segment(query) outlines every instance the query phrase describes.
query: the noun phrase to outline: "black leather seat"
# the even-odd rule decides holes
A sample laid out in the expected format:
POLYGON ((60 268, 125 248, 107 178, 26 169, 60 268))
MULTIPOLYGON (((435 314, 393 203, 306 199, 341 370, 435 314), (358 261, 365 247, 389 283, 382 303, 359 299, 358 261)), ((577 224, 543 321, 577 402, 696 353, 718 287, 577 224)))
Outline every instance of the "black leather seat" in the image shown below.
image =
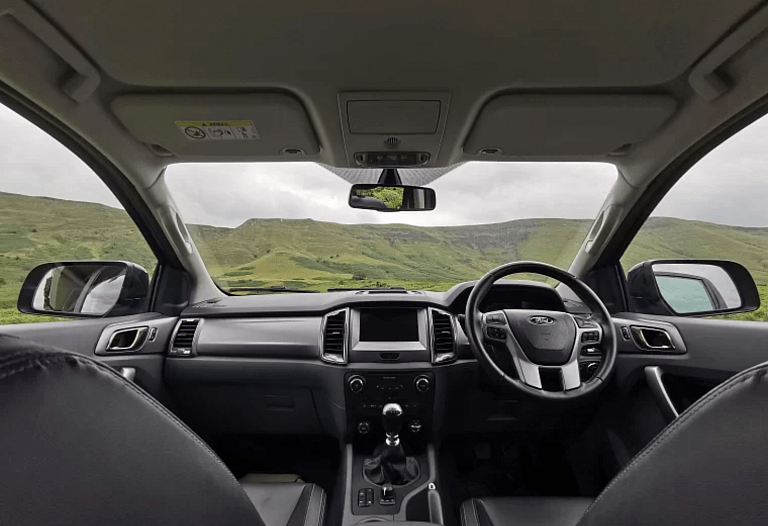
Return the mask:
POLYGON ((247 484, 242 487, 217 456, 195 434, 149 395, 108 367, 85 357, 6 336, 0 336, 0 485, 0 524, 17 526, 30 525, 102 526, 106 525, 179 526, 323 526, 326 495, 320 487, 310 484, 247 484))
POLYGON ((620 472, 594 502, 583 499, 551 498, 501 498, 473 499, 462 505, 463 526, 574 526, 658 525, 699 526, 734 524, 746 526, 768 525, 768 502, 765 497, 768 479, 768 364, 763 364, 742 372, 710 392, 671 423, 620 472))
POLYGON ((503 525, 516 526, 572 526, 576 525, 593 500, 588 498, 571 497, 520 497, 514 498, 493 497, 481 499, 471 499, 463 503, 461 510, 461 518, 463 526, 499 526, 503 525))
POLYGON ((241 486, 259 512, 262 520, 267 526, 323 526, 326 504, 326 494, 320 487, 314 484, 296 483, 277 483, 275 484, 241 484, 241 486))

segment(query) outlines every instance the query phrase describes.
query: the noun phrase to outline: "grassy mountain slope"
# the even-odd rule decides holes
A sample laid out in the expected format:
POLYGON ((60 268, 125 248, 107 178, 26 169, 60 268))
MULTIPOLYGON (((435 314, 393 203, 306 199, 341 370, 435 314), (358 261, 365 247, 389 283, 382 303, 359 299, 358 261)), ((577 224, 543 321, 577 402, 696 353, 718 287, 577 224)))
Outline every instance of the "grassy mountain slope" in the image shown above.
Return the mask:
POLYGON ((514 259, 541 259, 565 266, 572 260, 588 226, 589 221, 534 219, 487 225, 425 228, 405 225, 344 225, 306 220, 253 219, 227 232, 205 226, 191 226, 192 233, 208 262, 218 255, 218 267, 209 264, 209 269, 222 285, 245 286, 284 284, 321 290, 332 286, 401 285, 430 289, 445 289, 458 282, 477 278, 495 266, 514 259))
POLYGON ((650 218, 621 260, 627 272, 634 264, 650 259, 671 258, 688 258, 692 257, 733 260, 740 263, 749 269, 758 284, 768 284, 768 228, 751 228, 730 226, 698 221, 692 221, 669 218, 650 218))
MULTIPOLYGON (((223 286, 239 287, 279 285, 318 290, 334 287, 402 285, 422 289, 445 289, 460 281, 475 279, 499 264, 513 260, 540 260, 567 268, 580 245, 591 220, 538 219, 519 220, 496 224, 429 228, 404 225, 344 225, 307 220, 251 219, 234 229, 195 224, 189 228, 213 276, 223 286)), ((124 211, 96 204, 0 193, 0 322, 19 322, 28 319, 15 311, 16 297, 25 274, 37 264, 50 261, 94 259, 121 259, 136 262, 151 271, 156 261, 128 215, 124 211)), ((626 270, 644 259, 661 258, 714 257, 738 261, 751 270, 762 291, 768 291, 768 228, 745 228, 669 218, 651 218, 622 260, 626 270)))
POLYGON ((15 306, 19 290, 26 274, 35 266, 43 262, 94 259, 128 260, 141 265, 149 271, 154 268, 155 258, 133 222, 125 211, 97 204, 0 193, 0 323, 11 323, 41 320, 39 316, 28 316, 18 313, 15 306))

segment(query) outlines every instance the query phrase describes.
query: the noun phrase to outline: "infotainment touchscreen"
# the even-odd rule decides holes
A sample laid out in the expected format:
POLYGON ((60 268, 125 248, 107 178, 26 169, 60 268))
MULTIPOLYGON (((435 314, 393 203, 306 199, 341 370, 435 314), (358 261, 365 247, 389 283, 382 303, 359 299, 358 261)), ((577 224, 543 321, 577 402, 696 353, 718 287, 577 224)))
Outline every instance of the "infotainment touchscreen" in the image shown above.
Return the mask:
POLYGON ((414 342, 419 341, 417 309, 387 309, 378 308, 374 309, 360 309, 360 342, 414 342))

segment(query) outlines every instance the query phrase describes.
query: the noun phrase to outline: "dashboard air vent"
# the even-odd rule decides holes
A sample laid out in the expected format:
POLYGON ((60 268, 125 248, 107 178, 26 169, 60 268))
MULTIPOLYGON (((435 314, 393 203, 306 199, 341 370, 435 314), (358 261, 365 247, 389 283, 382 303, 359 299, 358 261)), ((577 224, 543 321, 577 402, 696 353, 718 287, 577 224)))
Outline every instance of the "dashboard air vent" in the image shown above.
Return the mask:
POLYGON ((446 363, 455 360, 456 356, 453 319, 451 314, 443 311, 432 309, 433 348, 433 363, 446 363))
POLYGON ((391 289, 383 289, 363 290, 356 292, 356 294, 363 295, 382 295, 393 294, 416 295, 420 295, 423 293, 420 291, 416 291, 401 289, 391 289))
POLYGON ((196 332, 201 320, 199 319, 181 319, 178 324, 172 339, 171 347, 168 354, 171 356, 193 356, 196 332))
POLYGON ((345 364, 347 360, 346 344, 346 333, 348 314, 347 310, 344 309, 327 314, 324 319, 322 348, 321 353, 321 359, 326 362, 336 364, 345 364))

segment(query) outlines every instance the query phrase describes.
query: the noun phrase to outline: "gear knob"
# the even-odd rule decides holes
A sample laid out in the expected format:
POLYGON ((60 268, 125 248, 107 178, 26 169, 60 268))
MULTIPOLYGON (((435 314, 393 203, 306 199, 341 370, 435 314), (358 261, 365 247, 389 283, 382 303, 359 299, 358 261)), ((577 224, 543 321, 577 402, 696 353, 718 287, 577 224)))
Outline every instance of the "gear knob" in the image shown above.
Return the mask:
POLYGON ((382 421, 386 436, 386 444, 392 446, 397 446, 399 443, 399 434, 402 428, 403 422, 403 409, 398 403, 389 403, 384 406, 382 413, 382 421))

